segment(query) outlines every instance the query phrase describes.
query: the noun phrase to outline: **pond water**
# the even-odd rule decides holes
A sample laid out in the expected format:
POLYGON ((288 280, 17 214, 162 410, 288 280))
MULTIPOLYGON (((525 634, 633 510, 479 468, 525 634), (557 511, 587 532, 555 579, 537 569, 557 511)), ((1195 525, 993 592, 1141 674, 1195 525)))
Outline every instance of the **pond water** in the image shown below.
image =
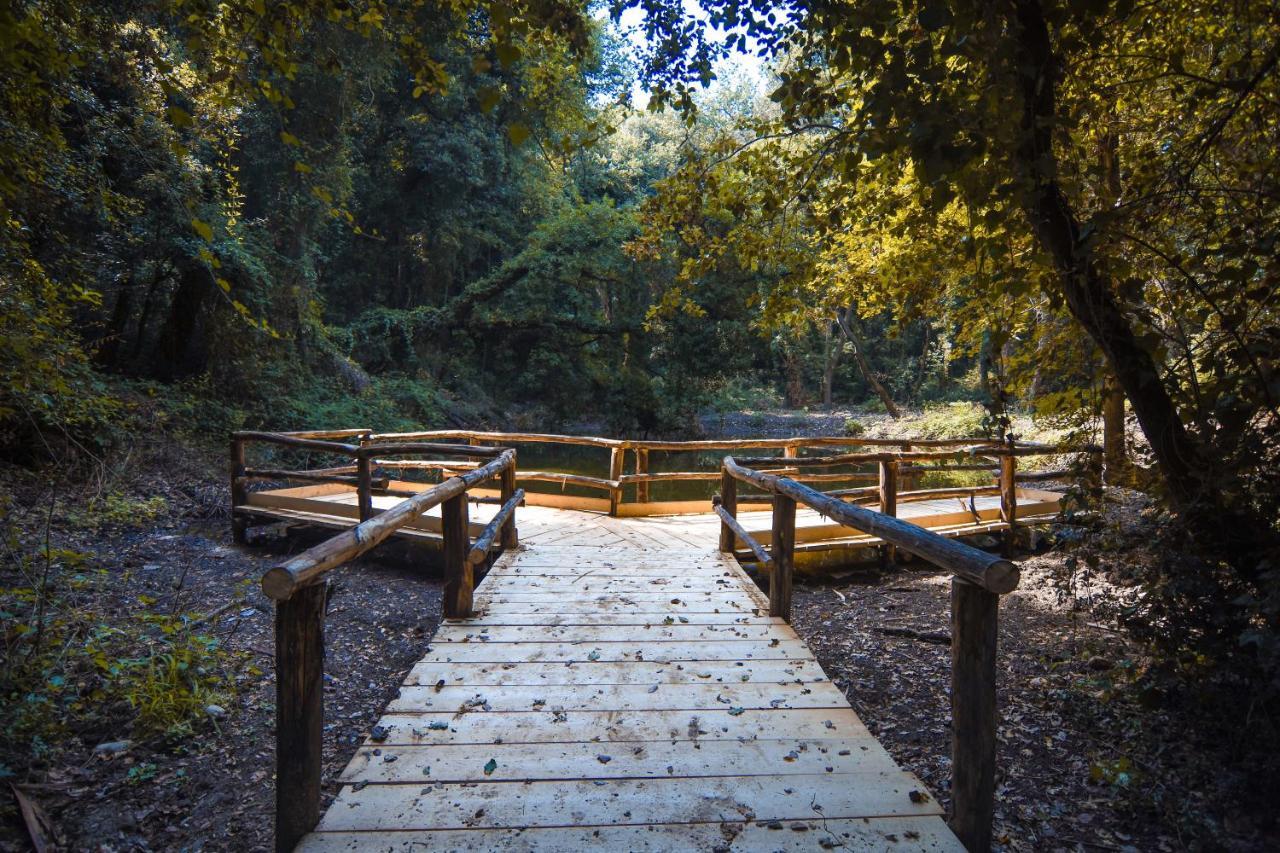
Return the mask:
MULTIPOLYGON (((605 447, 536 443, 512 443, 517 450, 519 470, 569 473, 604 478, 609 476, 610 449, 605 447)), ((650 450, 649 455, 649 473, 706 471, 719 472, 723 458, 730 452, 723 450, 691 451, 666 451, 650 450)), ((654 482, 649 484, 651 501, 708 500, 721 488, 718 480, 691 481, 654 482)), ((520 483, 526 491, 546 493, 562 493, 593 497, 604 496, 602 491, 544 482, 520 483)), ((846 481, 822 482, 821 489, 826 490, 868 485, 866 478, 846 481)), ((634 501, 636 486, 632 484, 624 487, 624 501, 634 501)), ((634 473, 635 454, 628 450, 625 473, 634 473)), ((755 449, 739 452, 754 455, 772 455, 778 451, 755 449)), ((863 471, 874 472, 874 466, 866 466, 863 471)))

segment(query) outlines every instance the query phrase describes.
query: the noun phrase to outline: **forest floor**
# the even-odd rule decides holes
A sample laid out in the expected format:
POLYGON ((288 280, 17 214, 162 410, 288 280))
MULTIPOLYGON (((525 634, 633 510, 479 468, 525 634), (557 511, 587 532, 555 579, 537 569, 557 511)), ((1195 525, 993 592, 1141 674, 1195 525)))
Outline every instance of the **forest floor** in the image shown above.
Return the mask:
MULTIPOLYGON (((1001 606, 1001 750, 996 835, 1001 850, 1280 850, 1274 795, 1249 764, 1251 743, 1201 706, 1155 689, 1139 678, 1151 661, 1121 629, 1122 610, 1133 599, 1136 568, 1150 559, 1154 519, 1139 494, 1111 492, 1102 524, 1092 529, 1059 527, 1042 553, 1022 555, 1023 584, 1001 606)), ((46 487, 30 475, 15 475, 7 490, 20 499, 8 519, 31 538, 82 556, 76 576, 98 571, 107 581, 65 599, 112 630, 128 631, 131 620, 157 613, 187 613, 222 647, 229 676, 214 710, 178 734, 145 735, 133 730, 134 710, 120 703, 85 710, 55 738, 5 736, 0 770, 28 803, 45 815, 68 850, 269 850, 273 808, 272 610, 256 581, 281 555, 316 541, 294 538, 241 549, 230 543, 221 475, 214 459, 204 466, 159 465, 128 484, 132 494, 164 497, 164 514, 86 526, 73 512, 45 528, 46 487)), ((948 696, 948 578, 928 567, 912 563, 889 572, 851 571, 798 585, 794 623, 871 730, 902 766, 916 773, 946 803, 949 753, 948 696), (914 630, 916 639, 885 631, 914 630)), ((402 560, 367 559, 337 571, 326 630, 325 797, 335 794, 337 776, 427 644, 439 620, 440 584, 435 576, 402 560)), ((0 806, 0 850, 27 849, 16 795, 6 791, 0 806)), ((23 581, 6 565, 0 584, 8 590, 23 581)), ((73 506, 84 493, 60 495, 73 506)))

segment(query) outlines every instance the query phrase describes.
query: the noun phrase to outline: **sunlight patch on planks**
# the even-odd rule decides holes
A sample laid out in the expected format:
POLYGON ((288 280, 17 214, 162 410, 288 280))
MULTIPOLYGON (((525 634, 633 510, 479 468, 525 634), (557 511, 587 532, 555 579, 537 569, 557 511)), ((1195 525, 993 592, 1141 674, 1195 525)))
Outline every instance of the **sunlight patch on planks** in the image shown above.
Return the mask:
POLYGON ((620 850, 962 849, 940 818, 940 806, 915 777, 901 770, 868 731, 789 625, 768 616, 768 600, 731 557, 717 553, 713 527, 672 535, 675 520, 593 518, 574 531, 541 526, 520 551, 501 557, 476 592, 476 618, 444 622, 378 723, 377 738, 362 745, 341 776, 343 788, 301 850, 557 850, 608 845, 620 850))

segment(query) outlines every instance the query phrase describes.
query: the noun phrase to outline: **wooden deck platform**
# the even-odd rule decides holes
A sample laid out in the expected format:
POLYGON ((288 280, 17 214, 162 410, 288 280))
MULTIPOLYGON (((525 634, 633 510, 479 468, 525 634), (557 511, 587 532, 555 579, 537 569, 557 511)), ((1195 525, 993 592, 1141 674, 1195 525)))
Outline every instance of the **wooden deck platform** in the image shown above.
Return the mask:
POLYGON ((716 551, 716 520, 711 516, 628 518, 528 507, 519 516, 521 548, 500 558, 476 592, 476 616, 443 624, 374 731, 343 772, 343 789, 299 850, 617 850, 962 850, 942 819, 938 803, 917 778, 899 768, 868 731, 789 625, 768 615, 768 601, 731 556, 716 551))
MULTIPOLYGON (((340 529, 352 526, 359 519, 355 488, 339 484, 321 484, 259 491, 248 494, 248 503, 237 511, 264 519, 317 525, 340 529)), ((946 498, 900 503, 896 515, 944 536, 963 536, 1002 530, 999 496, 985 494, 974 499, 946 498)), ((605 545, 618 539, 602 525, 590 526, 576 533, 569 521, 603 517, 608 501, 530 492, 520 514, 522 529, 534 525, 554 528, 573 540, 605 545), (591 509, 575 512, 571 507, 580 505, 591 509), (591 539, 598 534, 605 537, 604 541, 591 539)), ((830 521, 807 507, 796 512, 796 566, 801 571, 826 565, 832 551, 840 555, 876 547, 882 540, 830 521)), ((683 515, 656 515, 637 518, 636 530, 669 532, 678 529, 687 540, 704 545, 715 542, 720 522, 710 511, 710 502, 691 503, 683 515)), ((1017 489, 1018 517, 1024 524, 1052 518, 1059 512, 1061 495, 1053 491, 1021 487, 1017 489)), ((771 513, 765 504, 747 504, 740 507, 739 518, 752 536, 767 547, 771 539, 771 513)), ((401 529, 397 536, 438 544, 442 525, 438 506, 401 529)), ((497 510, 494 504, 475 504, 470 511, 471 535, 477 535, 497 510)), ((372 502, 375 512, 392 507, 402 498, 374 493, 372 502)), ((739 556, 751 559, 745 549, 739 556)))

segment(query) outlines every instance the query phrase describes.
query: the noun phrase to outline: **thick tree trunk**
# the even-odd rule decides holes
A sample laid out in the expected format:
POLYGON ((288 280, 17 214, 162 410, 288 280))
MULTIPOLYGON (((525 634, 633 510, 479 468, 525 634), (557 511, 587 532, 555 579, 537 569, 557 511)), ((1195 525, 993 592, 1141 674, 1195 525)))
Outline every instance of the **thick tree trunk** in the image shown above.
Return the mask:
POLYGON ((864 355, 865 344, 856 326, 857 320, 853 310, 838 309, 836 318, 838 326, 851 346, 855 362, 861 374, 885 407, 888 414, 895 419, 900 418, 900 411, 883 385, 876 377, 864 355))
MULTIPOLYGON (((1186 428, 1150 354, 1139 342, 1132 326, 1082 236, 1078 220, 1058 180, 1052 137, 1056 116, 1056 84, 1059 70, 1040 0, 1015 0, 1017 50, 1015 60, 1023 104, 1021 123, 1022 142, 1014 156, 1024 187, 1022 207, 1038 240, 1053 259, 1060 276, 1060 288, 1070 312, 1102 350, 1147 439, 1173 503, 1191 529, 1239 557, 1260 530, 1234 510, 1223 505, 1213 485, 1212 470, 1205 449, 1186 428)), ((1233 560, 1239 568, 1249 571, 1240 560, 1233 560)))
POLYGON ((211 285, 207 271, 200 267, 189 264, 181 268, 178 284, 173 296, 169 312, 156 347, 155 373, 159 378, 172 379, 198 371, 203 365, 204 360, 197 352, 195 337, 198 319, 211 285))

